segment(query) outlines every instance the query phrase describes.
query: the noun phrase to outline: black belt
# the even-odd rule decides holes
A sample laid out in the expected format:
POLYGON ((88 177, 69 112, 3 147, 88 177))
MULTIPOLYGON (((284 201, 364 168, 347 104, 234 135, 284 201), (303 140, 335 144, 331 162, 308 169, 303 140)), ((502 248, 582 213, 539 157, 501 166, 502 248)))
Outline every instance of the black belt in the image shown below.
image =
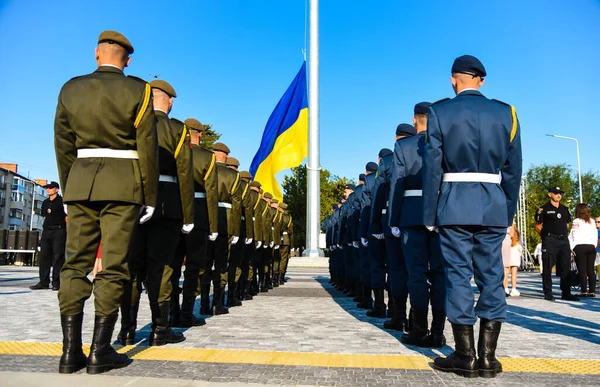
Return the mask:
POLYGON ((66 227, 66 225, 64 224, 62 225, 44 226, 43 229, 46 230, 53 230, 62 229, 66 227))
POLYGON ((547 237, 548 237, 560 240, 565 240, 567 236, 560 234, 547 233, 547 237))

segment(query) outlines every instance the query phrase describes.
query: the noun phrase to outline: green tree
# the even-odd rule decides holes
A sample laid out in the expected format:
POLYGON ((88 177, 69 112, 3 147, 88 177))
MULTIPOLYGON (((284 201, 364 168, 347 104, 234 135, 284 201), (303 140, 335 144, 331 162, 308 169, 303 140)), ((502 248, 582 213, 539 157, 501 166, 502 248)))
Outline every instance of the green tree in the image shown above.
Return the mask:
POLYGON ((211 149, 214 143, 218 141, 221 136, 221 134, 216 132, 212 129, 212 125, 208 124, 203 124, 204 128, 205 129, 199 144, 201 147, 207 149, 211 149))
MULTIPOLYGON (((306 238, 306 218, 307 196, 307 174, 305 165, 291 169, 291 174, 285 177, 282 185, 284 196, 284 201, 288 206, 288 211, 292 216, 294 232, 294 238, 296 246, 304 246, 306 238)), ((339 202, 344 192, 345 184, 352 182, 344 177, 334 176, 327 170, 321 170, 320 175, 320 223, 331 213, 331 204, 339 202)))

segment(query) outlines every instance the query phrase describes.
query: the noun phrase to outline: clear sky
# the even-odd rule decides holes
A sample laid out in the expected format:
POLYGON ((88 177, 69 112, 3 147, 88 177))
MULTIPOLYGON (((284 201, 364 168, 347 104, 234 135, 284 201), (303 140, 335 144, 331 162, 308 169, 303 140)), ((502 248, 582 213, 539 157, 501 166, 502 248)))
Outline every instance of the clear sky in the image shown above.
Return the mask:
MULTIPOLYGON (((453 58, 468 53, 479 57, 489 72, 482 93, 515 105, 522 127, 524 165, 564 162, 577 168, 575 143, 544 136, 550 132, 580 139, 582 171, 599 170, 600 157, 598 140, 600 73, 600 2, 591 0, 413 1, 387 1, 321 0, 320 18, 321 48, 321 163, 334 174, 356 178, 368 161, 375 160, 379 149, 393 146, 394 127, 403 122, 411 122, 414 103, 454 96, 448 79, 453 58)), ((58 91, 69 78, 95 71, 94 48, 100 31, 114 28, 127 36, 135 47, 132 62, 126 73, 149 79, 155 74, 173 84, 178 94, 171 116, 178 118, 196 117, 204 123, 210 123, 246 169, 257 151, 266 120, 302 64, 305 39, 305 0, 189 0, 185 1, 119 0, 0 0, 0 91, 0 161, 18 162, 20 173, 37 178, 57 179, 53 142, 53 121, 58 91)))

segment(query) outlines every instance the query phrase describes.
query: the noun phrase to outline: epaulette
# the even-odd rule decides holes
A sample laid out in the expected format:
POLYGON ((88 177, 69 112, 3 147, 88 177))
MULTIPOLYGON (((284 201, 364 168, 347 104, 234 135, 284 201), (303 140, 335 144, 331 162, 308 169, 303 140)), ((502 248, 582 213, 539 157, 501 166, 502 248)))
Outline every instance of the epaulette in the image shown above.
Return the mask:
POLYGON ((183 126, 184 124, 183 122, 175 118, 170 117, 170 121, 176 124, 181 125, 183 126))
POLYGON ((127 75, 127 77, 141 82, 145 84, 149 83, 145 80, 141 78, 135 76, 129 75, 127 75))
POLYGON ((450 98, 444 98, 442 99, 432 103, 430 106, 444 102, 448 100, 450 100, 450 98))
POLYGON ((499 103, 510 107, 511 105, 507 103, 496 99, 493 99, 491 100, 499 103))

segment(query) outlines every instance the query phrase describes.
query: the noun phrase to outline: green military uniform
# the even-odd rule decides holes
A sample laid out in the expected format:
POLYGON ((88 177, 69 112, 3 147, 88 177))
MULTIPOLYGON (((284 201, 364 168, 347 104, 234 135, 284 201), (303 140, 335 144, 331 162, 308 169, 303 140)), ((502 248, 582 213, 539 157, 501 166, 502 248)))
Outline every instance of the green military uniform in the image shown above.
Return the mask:
POLYGON ((242 301, 243 295, 250 269, 251 260, 254 250, 254 244, 252 243, 254 239, 254 213, 253 208, 256 202, 252 200, 250 180, 252 176, 247 170, 240 172, 240 189, 242 189, 242 229, 241 234, 244 236, 245 242, 242 246, 243 250, 241 264, 236 269, 235 277, 236 285, 236 298, 242 301))
POLYGON ((284 284, 284 279, 288 264, 290 256, 290 246, 292 245, 293 237, 293 230, 292 219, 291 215, 286 212, 287 206, 283 202, 280 206, 284 210, 281 221, 282 223, 282 241, 280 249, 281 251, 280 273, 279 280, 280 284, 284 284))
MULTIPOLYGON (((172 265, 181 234, 182 225, 194 224, 194 187, 192 157, 189 132, 183 122, 169 118, 166 112, 155 109, 159 150, 158 164, 160 173, 159 178, 157 208, 149 221, 140 225, 135 237, 130 257, 131 280, 122 298, 122 327, 118 337, 122 344, 130 344, 134 343, 137 312, 139 307, 141 283, 145 281, 152 317, 152 332, 150 336, 150 345, 159 345, 181 341, 185 338, 179 333, 172 331, 168 323, 172 286, 171 281, 172 265)), ((175 92, 167 82, 154 80, 151 84, 151 88, 161 90, 171 97, 176 97, 175 92)))
MULTIPOLYGON (((152 96, 149 84, 138 78, 126 77, 121 68, 102 64, 94 73, 75 78, 66 83, 60 91, 54 126, 55 149, 60 180, 68 210, 66 260, 61 272, 61 285, 58 295, 63 331, 63 354, 58 372, 71 373, 86 366, 86 359, 81 349, 81 328, 84 304, 94 290, 96 315, 90 356, 87 360, 88 373, 99 373, 113 368, 126 366, 129 362, 127 356, 117 354, 110 345, 124 284, 129 280, 127 255, 141 206, 156 206, 158 173, 156 162, 158 152, 155 117, 152 107, 152 96), (94 267, 101 237, 103 241, 103 270, 96 275, 93 284, 87 277, 94 267)), ((98 41, 103 50, 113 45, 120 45, 130 55, 134 48, 124 36, 114 31, 104 31, 98 41)))
POLYGON ((254 204, 253 209, 254 217, 253 215, 254 238, 253 248, 251 258, 251 269, 249 272, 249 279, 252 283, 248 294, 251 296, 258 294, 259 290, 258 282, 259 272, 262 272, 262 258, 261 260, 264 242, 263 219, 262 214, 267 205, 266 201, 262 199, 262 195, 260 191, 261 182, 253 181, 251 183, 252 188, 250 193, 254 204))
POLYGON ((259 274, 260 286, 260 292, 268 292, 267 280, 269 271, 269 267, 272 257, 273 245, 272 234, 273 220, 271 216, 270 205, 268 199, 272 199, 272 194, 266 191, 263 196, 263 201, 265 202, 265 206, 261 214, 262 219, 263 241, 263 250, 261 256, 260 270, 259 274))
MULTIPOLYGON (((193 316, 193 309, 200 285, 199 276, 203 275, 207 262, 207 249, 210 233, 212 238, 216 237, 218 220, 218 208, 217 173, 215 169, 216 161, 214 153, 197 145, 192 145, 192 150, 194 174, 194 200, 195 206, 194 229, 180 240, 175 256, 172 279, 173 294, 171 300, 171 317, 173 326, 184 327, 203 325, 205 320, 193 316), (179 282, 184 258, 185 264, 183 291, 183 299, 181 307, 181 319, 179 311, 179 282)), ((201 313, 206 315, 210 313, 209 299, 210 285, 200 288, 201 298, 201 313)), ((184 121, 188 129, 202 132, 204 128, 198 120, 189 118, 184 121)))
MULTIPOLYGON (((224 289, 227 284, 228 276, 228 263, 230 246, 233 242, 240 243, 245 243, 239 240, 241 221, 241 193, 239 181, 240 179, 238 172, 227 167, 225 163, 216 161, 216 169, 218 177, 218 194, 219 200, 218 207, 218 237, 213 243, 214 250, 212 259, 209 259, 206 268, 206 272, 202 280, 203 284, 210 284, 212 278, 214 289, 213 296, 213 314, 219 314, 228 313, 227 309, 223 306, 224 296, 224 289), (212 277, 210 275, 213 264, 212 277)), ((223 143, 215 143, 213 146, 214 151, 229 153, 229 149, 223 143)))
MULTIPOLYGON (((239 242, 230 246, 228 272, 228 288, 227 307, 241 306, 242 304, 238 292, 239 278, 240 280, 244 258, 245 243, 248 238, 252 238, 252 229, 249 230, 250 236, 247 236, 248 232, 248 222, 251 222, 251 218, 246 217, 245 213, 252 210, 246 210, 247 202, 247 193, 250 189, 248 182, 244 180, 240 173, 239 188, 241 195, 241 210, 239 242)), ((240 164, 236 158, 232 157, 228 157, 226 163, 227 167, 237 171, 240 164)), ((239 290, 242 290, 240 285, 239 290)))
POLYGON ((279 287, 279 278, 281 258, 281 249, 283 226, 282 219, 283 213, 277 206, 275 209, 276 211, 274 216, 273 239, 275 244, 274 248, 271 283, 273 287, 279 287))

